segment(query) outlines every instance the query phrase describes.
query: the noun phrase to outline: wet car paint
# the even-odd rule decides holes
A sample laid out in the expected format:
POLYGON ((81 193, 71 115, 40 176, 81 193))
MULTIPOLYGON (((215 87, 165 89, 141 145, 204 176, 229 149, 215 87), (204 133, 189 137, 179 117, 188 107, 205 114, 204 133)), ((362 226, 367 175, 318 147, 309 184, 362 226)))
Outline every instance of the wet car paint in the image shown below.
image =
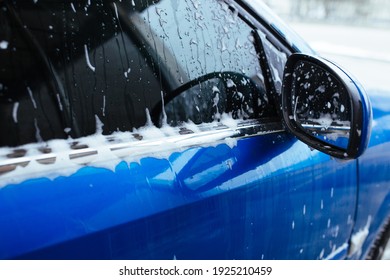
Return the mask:
POLYGON ((368 93, 372 102, 374 120, 373 123, 370 143, 367 151, 358 159, 359 165, 359 189, 356 221, 354 229, 354 233, 361 231, 366 225, 368 220, 370 220, 367 236, 362 245, 361 250, 349 257, 355 259, 367 257, 368 251, 374 243, 383 229, 384 226, 390 216, 390 186, 389 182, 390 178, 390 143, 389 145, 390 137, 390 99, 382 92, 372 91, 368 93))
POLYGON ((223 143, 214 147, 200 147, 174 153, 167 159, 145 158, 138 163, 120 163, 114 172, 101 168, 85 167, 69 177, 62 177, 51 180, 42 178, 3 188, 0 194, 1 203, 0 210, 11 214, 1 216, 1 223, 7 225, 0 234, 2 258, 16 258, 39 259, 54 258, 120 259, 124 258, 137 259, 203 259, 251 259, 310 259, 325 258, 349 239, 356 202, 356 162, 345 163, 333 160, 328 156, 312 150, 284 133, 241 139, 233 149, 223 143), (16 205, 24 206, 17 209, 11 209, 16 205))

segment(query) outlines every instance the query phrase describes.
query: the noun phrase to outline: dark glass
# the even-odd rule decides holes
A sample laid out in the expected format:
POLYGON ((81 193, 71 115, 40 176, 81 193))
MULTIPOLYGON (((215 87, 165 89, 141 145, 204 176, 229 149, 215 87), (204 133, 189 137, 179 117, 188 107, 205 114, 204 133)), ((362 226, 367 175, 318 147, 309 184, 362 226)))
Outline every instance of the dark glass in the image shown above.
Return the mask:
MULTIPOLYGON (((0 146, 14 146, 60 138, 76 138, 93 134, 98 130, 97 123, 102 123, 102 134, 109 135, 116 131, 131 131, 146 124, 148 117, 146 112, 153 112, 162 104, 161 97, 172 100, 171 94, 184 84, 210 73, 228 71, 242 75, 244 84, 247 78, 257 84, 258 92, 248 93, 244 103, 239 98, 234 105, 221 106, 217 111, 212 97, 202 89, 208 86, 206 82, 190 90, 207 94, 199 98, 210 102, 200 104, 207 117, 199 119, 195 114, 191 116, 180 113, 194 105, 194 94, 183 95, 186 102, 173 102, 181 106, 170 105, 174 115, 180 119, 172 124, 193 119, 196 123, 215 120, 214 113, 231 112, 234 117, 255 118, 261 116, 260 108, 265 108, 268 101, 264 88, 258 57, 254 46, 251 27, 239 17, 237 11, 223 1, 201 1, 197 2, 172 0, 152 1, 65 1, 41 0, 36 3, 32 1, 0 1, 0 112, 1 116, 0 127, 2 134, 0 146), (237 108, 245 108, 240 114, 237 108)), ((229 96, 223 97, 221 92, 220 100, 227 101, 229 96)))
POLYGON ((330 73, 318 66, 306 61, 299 61, 295 67, 293 77, 293 89, 292 99, 293 97, 292 107, 293 117, 297 123, 317 138, 327 143, 346 149, 348 147, 351 125, 351 106, 349 96, 341 82, 330 73))

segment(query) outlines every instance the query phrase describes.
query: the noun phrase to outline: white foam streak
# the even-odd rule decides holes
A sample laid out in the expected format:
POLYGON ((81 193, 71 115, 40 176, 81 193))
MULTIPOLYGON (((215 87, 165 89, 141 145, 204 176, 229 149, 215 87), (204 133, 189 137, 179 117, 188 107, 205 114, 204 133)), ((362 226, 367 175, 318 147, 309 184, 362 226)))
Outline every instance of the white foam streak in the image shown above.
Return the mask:
POLYGON ((95 72, 95 68, 91 63, 89 58, 88 49, 86 44, 84 44, 84 48, 85 52, 86 62, 89 68, 94 72, 95 72))

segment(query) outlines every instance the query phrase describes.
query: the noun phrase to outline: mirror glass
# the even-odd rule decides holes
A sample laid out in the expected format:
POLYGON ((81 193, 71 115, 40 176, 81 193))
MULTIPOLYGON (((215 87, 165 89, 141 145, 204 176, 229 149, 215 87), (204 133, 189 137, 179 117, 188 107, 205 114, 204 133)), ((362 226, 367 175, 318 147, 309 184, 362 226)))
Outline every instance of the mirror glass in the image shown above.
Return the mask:
POLYGON ((343 149, 347 149, 350 137, 351 121, 352 116, 350 100, 346 87, 334 76, 329 72, 319 66, 307 61, 298 61, 295 65, 293 73, 291 110, 293 113, 290 117, 303 129, 318 139, 326 143, 343 149))

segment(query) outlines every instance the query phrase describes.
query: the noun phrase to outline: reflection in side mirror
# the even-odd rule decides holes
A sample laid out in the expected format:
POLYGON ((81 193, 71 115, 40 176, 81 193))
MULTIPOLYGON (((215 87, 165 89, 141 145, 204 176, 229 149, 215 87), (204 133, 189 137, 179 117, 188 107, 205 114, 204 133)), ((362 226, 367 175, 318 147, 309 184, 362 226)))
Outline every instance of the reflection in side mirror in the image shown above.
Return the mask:
POLYGON ((346 149, 349 141, 352 115, 351 112, 351 106, 348 94, 345 87, 332 74, 320 67, 310 62, 300 61, 294 66, 292 97, 291 108, 295 122, 314 136, 327 143, 346 149))
POLYGON ((337 66, 326 60, 301 54, 293 54, 287 62, 284 75, 283 90, 283 112, 285 122, 290 131, 301 140, 314 148, 336 157, 345 159, 358 157, 364 150, 368 144, 371 120, 371 109, 369 101, 361 87, 356 84, 346 73, 337 66))

